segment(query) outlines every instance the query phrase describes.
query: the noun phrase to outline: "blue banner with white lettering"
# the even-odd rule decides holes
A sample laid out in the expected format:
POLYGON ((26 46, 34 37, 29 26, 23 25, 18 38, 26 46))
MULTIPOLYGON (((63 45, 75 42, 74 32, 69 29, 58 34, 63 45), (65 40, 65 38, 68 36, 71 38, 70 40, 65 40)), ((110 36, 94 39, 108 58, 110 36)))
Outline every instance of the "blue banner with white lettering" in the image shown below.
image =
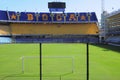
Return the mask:
POLYGON ((48 22, 57 23, 87 23, 98 22, 95 12, 91 12, 77 13, 72 12, 74 13, 48 13, 44 12, 40 13, 30 12, 23 12, 7 11, 0 11, 0 21, 16 22, 28 22, 39 23, 46 22, 50 23, 48 22))

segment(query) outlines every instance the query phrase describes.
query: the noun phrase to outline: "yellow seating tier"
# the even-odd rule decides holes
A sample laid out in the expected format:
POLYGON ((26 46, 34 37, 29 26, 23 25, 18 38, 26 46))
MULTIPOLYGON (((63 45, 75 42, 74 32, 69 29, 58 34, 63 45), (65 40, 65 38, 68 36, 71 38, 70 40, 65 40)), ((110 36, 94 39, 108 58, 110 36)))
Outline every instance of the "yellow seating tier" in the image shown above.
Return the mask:
POLYGON ((98 27, 96 23, 85 23, 71 24, 54 24, 50 23, 44 24, 40 23, 42 24, 10 24, 11 29, 11 33, 14 35, 23 34, 21 35, 28 34, 52 34, 56 35, 69 34, 74 34, 72 35, 77 34, 84 35, 88 34, 90 35, 94 35, 98 34, 98 27))
POLYGON ((10 31, 11 33, 10 28, 8 25, 0 25, 0 35, 10 35, 10 31))

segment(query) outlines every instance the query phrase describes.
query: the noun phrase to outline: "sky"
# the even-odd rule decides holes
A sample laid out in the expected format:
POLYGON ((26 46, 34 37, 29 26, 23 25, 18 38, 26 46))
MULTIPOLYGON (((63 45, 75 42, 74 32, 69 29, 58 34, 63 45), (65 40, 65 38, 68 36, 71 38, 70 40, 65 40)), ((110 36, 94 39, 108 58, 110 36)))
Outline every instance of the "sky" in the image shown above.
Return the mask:
MULTIPOLYGON (((48 2, 58 1, 65 2, 66 2, 66 7, 65 12, 95 12, 98 18, 98 21, 101 17, 100 18, 102 10, 101 7, 101 0, 0 0, 0 10, 4 10, 15 11, 23 12, 21 11, 32 12, 49 12, 48 6, 48 2)), ((104 0, 105 4, 104 2, 105 6, 104 5, 105 9, 105 10, 109 12, 109 13, 113 11, 115 11, 119 9, 120 9, 120 0, 104 0)))

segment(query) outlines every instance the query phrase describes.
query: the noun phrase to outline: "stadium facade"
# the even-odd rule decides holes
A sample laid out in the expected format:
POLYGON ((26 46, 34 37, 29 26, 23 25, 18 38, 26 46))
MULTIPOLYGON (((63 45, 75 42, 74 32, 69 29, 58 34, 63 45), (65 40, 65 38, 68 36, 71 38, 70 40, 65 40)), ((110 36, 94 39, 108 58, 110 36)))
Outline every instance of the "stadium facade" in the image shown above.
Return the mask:
POLYGON ((101 40, 107 43, 111 43, 114 44, 112 43, 116 44, 120 44, 120 8, 119 10, 111 12, 112 13, 108 13, 105 11, 103 12, 101 16, 101 24, 102 28, 101 26, 101 31, 100 34, 101 32, 100 36, 101 40))
POLYGON ((75 12, 69 13, 50 13, 44 12, 40 13, 30 12, 24 12, 6 11, 0 11, 0 41, 3 42, 5 41, 5 43, 30 43, 53 42, 85 42, 85 43, 89 41, 89 42, 94 43, 94 42, 97 43, 99 42, 98 35, 98 21, 95 12, 91 12, 73 13, 75 12))

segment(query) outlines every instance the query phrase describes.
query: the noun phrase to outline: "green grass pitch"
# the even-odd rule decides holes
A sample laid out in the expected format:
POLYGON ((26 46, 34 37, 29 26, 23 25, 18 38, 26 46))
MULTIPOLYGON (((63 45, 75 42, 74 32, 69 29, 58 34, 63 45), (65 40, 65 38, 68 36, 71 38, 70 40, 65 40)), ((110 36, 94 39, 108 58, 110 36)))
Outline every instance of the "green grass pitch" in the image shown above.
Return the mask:
MULTIPOLYGON (((42 57, 43 55, 42 62, 42 66, 43 80, 86 80, 86 44, 77 43, 75 44, 67 44, 69 43, 63 44, 57 44, 53 43, 55 44, 42 44, 42 57), (49 58, 45 58, 46 55, 49 58), (59 57, 58 59, 55 57, 59 57), (63 58, 59 58, 61 57, 63 57, 63 58), (72 61, 73 59, 73 63, 72 61), (72 71, 73 69, 73 73, 72 71)), ((24 61, 24 73, 22 73, 22 59, 20 59, 24 56, 39 56, 39 44, 1 44, 0 47, 0 80, 39 80, 39 58, 25 58, 24 61)), ((90 53, 89 51, 90 57, 90 80, 120 80, 120 47, 117 47, 105 45, 90 45, 89 47, 90 53)))

